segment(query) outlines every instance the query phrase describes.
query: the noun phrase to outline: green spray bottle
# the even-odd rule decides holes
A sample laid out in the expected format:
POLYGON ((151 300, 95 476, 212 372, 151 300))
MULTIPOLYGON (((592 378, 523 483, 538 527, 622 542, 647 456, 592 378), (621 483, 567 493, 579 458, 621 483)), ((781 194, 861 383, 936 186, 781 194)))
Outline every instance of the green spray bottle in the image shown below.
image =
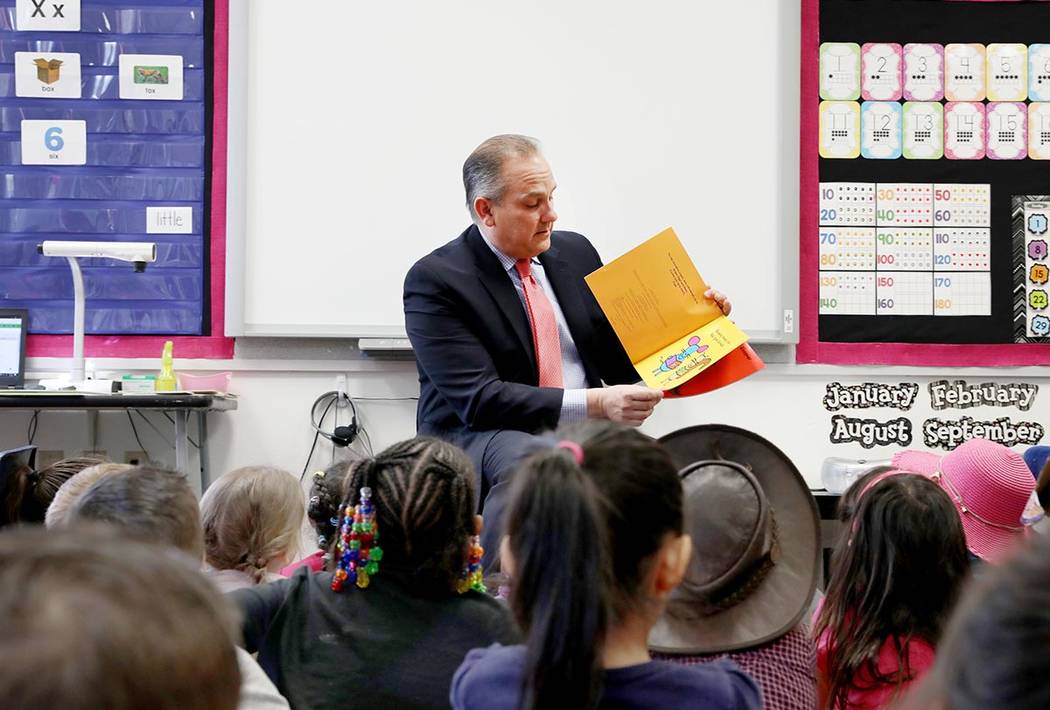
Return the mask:
POLYGON ((158 392, 171 392, 177 389, 176 379, 173 367, 173 341, 167 340, 163 347, 160 372, 156 380, 155 389, 158 392))

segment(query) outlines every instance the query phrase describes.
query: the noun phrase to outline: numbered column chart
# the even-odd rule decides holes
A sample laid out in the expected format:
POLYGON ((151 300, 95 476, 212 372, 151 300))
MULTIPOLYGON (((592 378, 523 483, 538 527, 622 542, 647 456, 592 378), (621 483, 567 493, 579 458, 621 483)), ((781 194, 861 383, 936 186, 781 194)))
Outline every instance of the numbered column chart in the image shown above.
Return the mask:
POLYGON ((871 183, 820 183, 820 213, 819 224, 829 226, 861 226, 874 227, 876 202, 875 195, 875 184, 871 183))
POLYGON ((932 272, 923 272, 879 271, 876 275, 876 315, 932 315, 933 309, 932 272))
POLYGON ((944 316, 991 315, 990 255, 990 186, 986 184, 926 183, 821 183, 819 233, 820 313, 827 315, 881 315, 944 316))
POLYGON ((990 316, 990 292, 991 286, 990 271, 985 271, 969 273, 957 272, 938 272, 934 274, 934 314, 948 316, 990 316))
POLYGON ((876 258, 877 270, 924 271, 931 271, 933 267, 933 234, 929 228, 889 228, 881 227, 877 229, 876 258))
POLYGON ((843 315, 876 315, 875 287, 875 272, 821 271, 819 275, 819 310, 820 314, 843 315))
POLYGON ((819 257, 820 269, 871 271, 875 270, 875 249, 876 229, 871 227, 820 227, 819 257))

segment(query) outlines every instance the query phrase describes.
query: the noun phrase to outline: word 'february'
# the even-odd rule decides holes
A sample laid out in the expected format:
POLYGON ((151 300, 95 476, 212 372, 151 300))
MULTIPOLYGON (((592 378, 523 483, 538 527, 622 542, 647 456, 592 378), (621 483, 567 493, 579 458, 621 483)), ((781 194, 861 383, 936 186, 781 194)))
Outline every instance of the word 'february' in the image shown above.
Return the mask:
POLYGON ((1004 407, 1015 406, 1024 411, 1030 409, 1038 392, 1038 385, 1026 383, 1007 383, 1003 384, 991 383, 972 384, 961 380, 953 381, 942 380, 928 383, 932 408, 936 410, 951 408, 968 408, 980 406, 991 406, 1004 407))

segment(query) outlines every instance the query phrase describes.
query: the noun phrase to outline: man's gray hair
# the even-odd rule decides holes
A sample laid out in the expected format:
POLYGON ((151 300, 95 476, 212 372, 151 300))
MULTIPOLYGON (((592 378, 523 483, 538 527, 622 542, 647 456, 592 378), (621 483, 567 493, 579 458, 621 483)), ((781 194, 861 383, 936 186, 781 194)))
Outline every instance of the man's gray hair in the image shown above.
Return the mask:
POLYGON ((498 203, 502 198, 505 188, 503 173, 503 166, 508 158, 521 157, 526 158, 541 154, 540 142, 528 136, 513 134, 502 134, 489 138, 479 145, 468 157, 463 166, 463 180, 466 197, 466 205, 473 221, 477 223, 479 219, 474 207, 475 200, 479 197, 484 197, 498 203))

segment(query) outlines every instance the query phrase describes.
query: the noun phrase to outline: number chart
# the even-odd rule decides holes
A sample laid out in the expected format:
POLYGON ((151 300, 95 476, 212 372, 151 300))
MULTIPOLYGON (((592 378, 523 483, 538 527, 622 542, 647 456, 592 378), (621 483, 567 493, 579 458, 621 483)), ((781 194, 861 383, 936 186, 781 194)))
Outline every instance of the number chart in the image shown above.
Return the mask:
POLYGON ((819 153, 823 158, 848 159, 977 160, 986 158, 996 160, 1050 159, 1050 44, 993 43, 989 44, 868 42, 862 45, 846 42, 824 42, 819 47, 819 153))
POLYGON ((862 183, 820 182, 819 221, 819 313, 823 315, 988 316, 991 309, 990 186, 986 184, 930 183, 862 183))

